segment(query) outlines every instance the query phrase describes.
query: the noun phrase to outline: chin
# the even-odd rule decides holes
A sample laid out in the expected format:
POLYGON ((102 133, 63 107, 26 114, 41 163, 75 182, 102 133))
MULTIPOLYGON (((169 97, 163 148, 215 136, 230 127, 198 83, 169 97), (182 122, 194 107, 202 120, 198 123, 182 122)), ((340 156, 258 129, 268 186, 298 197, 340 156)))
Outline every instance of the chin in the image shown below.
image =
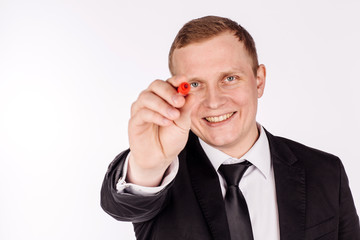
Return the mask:
POLYGON ((213 136, 210 136, 206 138, 206 142, 207 142, 211 145, 217 148, 223 148, 228 147, 232 145, 236 142, 236 136, 232 135, 234 134, 228 135, 224 135, 222 134, 221 136, 217 135, 213 136))

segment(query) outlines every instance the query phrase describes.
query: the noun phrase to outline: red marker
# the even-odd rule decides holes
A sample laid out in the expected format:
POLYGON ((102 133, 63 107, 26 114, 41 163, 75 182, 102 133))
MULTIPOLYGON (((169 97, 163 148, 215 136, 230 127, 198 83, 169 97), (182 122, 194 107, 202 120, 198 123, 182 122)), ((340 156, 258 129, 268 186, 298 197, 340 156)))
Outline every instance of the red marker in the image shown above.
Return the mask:
POLYGON ((186 82, 182 82, 177 89, 178 93, 179 93, 185 96, 188 94, 191 88, 190 84, 186 82))

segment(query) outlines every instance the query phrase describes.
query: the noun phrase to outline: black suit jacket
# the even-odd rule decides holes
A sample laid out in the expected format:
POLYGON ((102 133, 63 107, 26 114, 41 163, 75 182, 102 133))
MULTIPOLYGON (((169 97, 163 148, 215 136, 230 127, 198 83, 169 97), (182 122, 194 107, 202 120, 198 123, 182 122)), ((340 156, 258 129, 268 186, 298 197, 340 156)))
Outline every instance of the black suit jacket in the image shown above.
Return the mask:
MULTIPOLYGON (((188 143, 179 156, 179 170, 175 180, 162 191, 156 195, 143 197, 125 193, 117 193, 115 184, 121 175, 122 166, 129 150, 118 155, 110 165, 105 177, 101 192, 101 206, 105 211, 118 220, 133 222, 137 239, 150 239, 173 240, 179 239, 207 240, 211 239, 220 240, 230 240, 230 236, 223 199, 217 174, 203 150, 196 136, 190 131, 188 143)), ((360 234, 359 219, 357 215, 344 168, 339 158, 330 154, 310 148, 290 140, 274 136, 267 132, 275 178, 281 240, 326 239, 360 240, 360 234)))

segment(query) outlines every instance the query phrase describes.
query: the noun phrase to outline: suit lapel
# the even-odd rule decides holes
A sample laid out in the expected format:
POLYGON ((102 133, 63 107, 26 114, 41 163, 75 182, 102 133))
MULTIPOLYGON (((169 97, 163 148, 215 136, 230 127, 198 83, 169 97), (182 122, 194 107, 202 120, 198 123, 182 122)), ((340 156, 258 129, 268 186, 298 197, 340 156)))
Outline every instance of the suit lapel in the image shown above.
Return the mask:
POLYGON ((266 131, 270 146, 271 158, 273 164, 275 179, 278 208, 281 240, 298 240, 305 238, 305 218, 306 200, 305 171, 303 167, 291 150, 282 140, 273 136, 266 131))
MULTIPOLYGON (((306 199, 305 171, 303 167, 291 150, 283 141, 275 137, 265 130, 269 141, 272 162, 274 170, 278 208, 279 217, 280 235, 281 240, 299 240, 305 238, 305 221, 306 199)), ((211 233, 214 239, 225 240, 230 238, 225 207, 217 174, 203 150, 196 136, 190 132, 187 148, 187 163, 193 189, 211 233)))
POLYGON ((203 150, 196 136, 191 131, 190 133, 187 148, 188 153, 187 156, 187 163, 192 185, 197 199, 212 235, 215 240, 223 240, 230 239, 230 234, 228 226, 225 207, 221 191, 218 175, 203 150))

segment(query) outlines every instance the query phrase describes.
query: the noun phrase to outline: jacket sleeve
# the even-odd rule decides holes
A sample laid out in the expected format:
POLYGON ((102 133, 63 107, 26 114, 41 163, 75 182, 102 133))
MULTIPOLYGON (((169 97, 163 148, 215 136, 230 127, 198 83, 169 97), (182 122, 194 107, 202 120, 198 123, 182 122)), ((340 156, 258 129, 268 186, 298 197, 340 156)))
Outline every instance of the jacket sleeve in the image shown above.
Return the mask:
POLYGON ((173 184, 172 182, 162 190, 156 194, 148 196, 141 196, 132 194, 125 191, 121 193, 118 192, 116 188, 116 184, 122 174, 123 166, 126 158, 130 150, 126 150, 118 155, 111 163, 109 166, 104 179, 101 190, 101 206, 103 210, 116 219, 122 221, 129 221, 135 223, 148 221, 157 215, 164 207, 169 197, 169 190, 173 184))
POLYGON ((359 218, 356 211, 352 195, 349 186, 349 182, 343 165, 340 160, 340 197, 339 201, 340 205, 339 234, 339 240, 360 240, 360 231, 359 218))

